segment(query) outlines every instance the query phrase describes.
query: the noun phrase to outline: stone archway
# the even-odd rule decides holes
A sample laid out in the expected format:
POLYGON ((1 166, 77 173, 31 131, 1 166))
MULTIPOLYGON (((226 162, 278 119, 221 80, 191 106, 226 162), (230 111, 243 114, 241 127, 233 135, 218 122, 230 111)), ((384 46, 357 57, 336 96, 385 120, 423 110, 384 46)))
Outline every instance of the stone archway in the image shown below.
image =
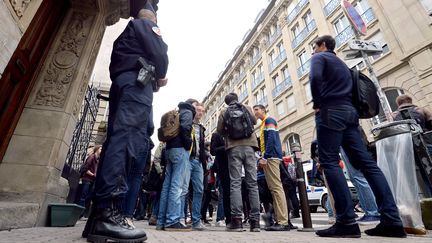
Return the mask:
MULTIPOLYGON (((69 0, 70 6, 55 37, 42 67, 35 78, 35 83, 12 135, 4 156, 0 165, 0 208, 4 205, 15 205, 7 210, 24 211, 27 218, 20 220, 13 222, 1 222, 0 229, 21 227, 42 226, 47 224, 47 204, 53 202, 64 202, 67 195, 69 186, 61 174, 80 108, 99 49, 106 26, 116 23, 120 17, 128 18, 132 12, 130 6, 142 7, 146 0, 69 0)), ((7 219, 1 213, 5 211, 0 209, 0 218, 7 219)))

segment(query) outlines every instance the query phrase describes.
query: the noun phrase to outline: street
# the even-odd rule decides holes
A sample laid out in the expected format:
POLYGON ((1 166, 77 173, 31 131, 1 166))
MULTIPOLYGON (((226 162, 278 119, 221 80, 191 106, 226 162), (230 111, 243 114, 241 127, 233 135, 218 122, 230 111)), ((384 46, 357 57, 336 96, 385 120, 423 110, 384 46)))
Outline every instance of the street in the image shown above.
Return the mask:
MULTIPOLYGON (((317 237, 314 232, 301 232, 294 230, 287 232, 267 232, 263 230, 259 233, 243 232, 239 233, 235 232, 226 232, 224 227, 217 227, 213 226, 209 227, 207 231, 177 232, 156 231, 154 226, 148 226, 147 221, 136 221, 135 226, 145 228, 148 236, 147 242, 162 242, 164 243, 173 242, 177 243, 182 242, 225 242, 233 242, 238 243, 245 242, 249 243, 254 242, 325 242, 329 243, 336 242, 348 242, 352 241, 359 242, 378 242, 382 243, 405 242, 421 242, 428 243, 432 242, 432 233, 430 230, 426 236, 414 236, 410 235, 407 239, 399 239, 376 237, 370 237, 363 233, 361 239, 321 238, 317 237)), ((81 237, 81 233, 86 221, 80 219, 75 227, 56 228, 54 227, 39 227, 6 231, 0 231, 0 243, 23 242, 33 242, 37 243, 46 242, 87 242, 81 237)), ((327 222, 327 214, 322 211, 312 214, 312 218, 314 225, 314 229, 321 229, 330 226, 327 222)), ((302 224, 300 219, 294 219, 293 224, 301 228, 302 224)), ((361 226, 362 233, 366 229, 373 227, 371 226, 361 226)))

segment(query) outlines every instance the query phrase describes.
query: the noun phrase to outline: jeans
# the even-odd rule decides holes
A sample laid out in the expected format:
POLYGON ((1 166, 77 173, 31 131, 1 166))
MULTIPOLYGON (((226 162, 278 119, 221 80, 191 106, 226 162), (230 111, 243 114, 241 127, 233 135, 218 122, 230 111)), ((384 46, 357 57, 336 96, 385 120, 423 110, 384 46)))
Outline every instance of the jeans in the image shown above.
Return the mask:
POLYGON ((242 165, 244 166, 245 174, 245 183, 247 187, 251 210, 250 213, 250 220, 257 221, 259 222, 260 217, 259 201, 257 181, 256 160, 254 150, 251 146, 238 146, 228 150, 228 162, 231 185, 230 189, 231 203, 231 217, 242 218, 242 208, 241 179, 242 165))
POLYGON ((160 199, 160 194, 162 193, 158 192, 157 192, 154 199, 153 203, 152 212, 152 216, 157 218, 159 213, 160 199))
POLYGON ((219 194, 218 199, 217 212, 216 221, 220 221, 224 219, 225 217, 224 213, 223 198, 223 189, 221 181, 219 177, 218 178, 218 188, 219 194))
POLYGON ((195 159, 191 159, 189 165, 189 174, 186 174, 184 181, 181 197, 182 208, 184 208, 184 204, 186 203, 186 196, 188 192, 189 182, 192 183, 192 188, 193 192, 192 197, 192 213, 191 211, 192 219, 192 225, 196 225, 200 222, 201 218, 201 207, 203 195, 203 187, 204 174, 202 164, 201 162, 195 159))
POLYGON ((182 188, 184 180, 184 176, 187 172, 188 166, 187 166, 189 154, 184 148, 171 148, 167 150, 168 163, 167 161, 165 179, 162 188, 160 199, 159 213, 158 218, 157 225, 165 227, 173 225, 179 222, 182 209, 181 206, 180 197, 182 192, 182 188))
POLYGON ((341 152, 342 156, 347 159, 345 159, 345 166, 347 170, 349 176, 352 182, 356 189, 358 194, 361 207, 365 213, 366 216, 379 216, 378 210, 373 192, 370 187, 366 179, 361 171, 353 167, 346 156, 346 155, 342 148, 341 152))
POLYGON ((315 117, 317 130, 320 163, 324 171, 330 189, 333 194, 335 202, 336 218, 337 222, 344 224, 351 224, 355 223, 355 214, 353 210, 352 200, 345 177, 339 166, 339 156, 340 146, 342 146, 348 157, 353 167, 361 170, 375 195, 377 204, 381 214, 381 223, 388 225, 402 225, 399 215, 392 193, 386 180, 382 172, 368 152, 366 146, 363 142, 358 128, 359 124, 359 118, 357 112, 354 107, 346 105, 340 105, 340 106, 321 108, 315 117))
POLYGON ((92 192, 92 188, 94 183, 92 181, 82 180, 82 186, 81 195, 78 203, 79 205, 87 208, 88 204, 89 206, 90 199, 92 192))

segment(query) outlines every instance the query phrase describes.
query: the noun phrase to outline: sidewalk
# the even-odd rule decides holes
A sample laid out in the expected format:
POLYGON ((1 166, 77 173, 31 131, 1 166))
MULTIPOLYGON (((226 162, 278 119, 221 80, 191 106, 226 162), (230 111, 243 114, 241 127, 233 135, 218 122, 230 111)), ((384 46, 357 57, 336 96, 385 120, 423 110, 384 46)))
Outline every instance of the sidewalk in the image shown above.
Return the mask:
MULTIPOLYGON (((229 242, 237 243, 280 242, 297 242, 301 243, 312 242, 324 242, 328 243, 339 242, 369 243, 373 242, 386 243, 411 242, 428 243, 432 242, 432 233, 430 230, 428 235, 424 237, 420 237, 410 236, 405 239, 397 239, 378 237, 371 237, 363 234, 360 239, 321 238, 319 238, 312 232, 300 232, 296 231, 282 232, 270 232, 262 231, 258 233, 244 232, 226 232, 224 227, 209 227, 209 231, 176 232, 156 231, 153 226, 148 226, 147 221, 139 221, 134 223, 138 227, 145 228, 148 236, 147 242, 176 243, 185 242, 189 243, 196 242, 228 243, 229 242)), ((25 242, 34 242, 38 243, 45 242, 87 242, 80 236, 86 221, 78 221, 75 227, 56 228, 46 227, 40 227, 23 229, 19 229, 8 231, 0 231, 0 243, 25 242)), ((327 227, 329 225, 324 225, 316 224, 316 229, 327 227)), ((301 221, 297 219, 294 222, 296 226, 301 226, 301 221)), ((362 231, 373 226, 368 227, 361 227, 362 231)))

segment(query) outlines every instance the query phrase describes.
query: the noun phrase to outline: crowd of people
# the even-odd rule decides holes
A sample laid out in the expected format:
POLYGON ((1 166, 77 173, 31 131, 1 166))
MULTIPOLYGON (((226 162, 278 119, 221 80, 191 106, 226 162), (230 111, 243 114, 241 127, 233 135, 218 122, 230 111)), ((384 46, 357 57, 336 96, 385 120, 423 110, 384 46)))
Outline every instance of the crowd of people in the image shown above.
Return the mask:
MULTIPOLYGON (((178 131, 174 137, 158 145, 153 160, 150 153, 154 145, 150 138, 154 130, 152 110, 153 93, 167 84, 166 74, 168 65, 167 46, 163 41, 157 25, 157 19, 151 5, 147 5, 128 25, 115 42, 111 58, 110 71, 112 82, 109 100, 109 116, 107 137, 102 149, 98 148, 88 161, 89 169, 84 173, 83 180, 86 189, 79 202, 84 206, 91 197, 92 205, 82 236, 93 242, 109 240, 128 242, 139 242, 147 239, 146 233, 134 225, 133 220, 148 218, 150 225, 155 225, 156 230, 173 231, 207 230, 216 207, 216 226, 225 226, 227 231, 242 232, 247 226, 251 232, 261 232, 260 219, 264 219, 267 231, 287 231, 298 228, 292 224, 290 219, 300 217, 296 188, 297 178, 293 161, 282 150, 277 121, 267 113, 266 108, 259 104, 252 107, 239 103, 237 93, 229 93, 225 98, 226 108, 222 109, 218 118, 217 129, 211 136, 211 142, 205 142, 206 129, 200 122, 205 110, 204 104, 194 99, 189 99, 178 104, 178 131), (94 183, 94 190, 89 194, 89 189, 94 183)), ((312 158, 318 164, 326 185, 331 193, 334 223, 330 228, 316 231, 317 235, 323 237, 361 237, 360 230, 345 177, 340 167, 340 160, 342 156, 358 191, 365 215, 360 221, 379 223, 376 227, 364 232, 371 236, 406 237, 392 193, 383 174, 369 153, 362 139, 358 115, 352 103, 352 79, 348 66, 334 54, 335 40, 330 36, 321 36, 314 41, 310 78, 317 133, 316 147, 312 158)), ((424 120, 427 126, 431 125, 431 115, 425 112, 424 120)))

